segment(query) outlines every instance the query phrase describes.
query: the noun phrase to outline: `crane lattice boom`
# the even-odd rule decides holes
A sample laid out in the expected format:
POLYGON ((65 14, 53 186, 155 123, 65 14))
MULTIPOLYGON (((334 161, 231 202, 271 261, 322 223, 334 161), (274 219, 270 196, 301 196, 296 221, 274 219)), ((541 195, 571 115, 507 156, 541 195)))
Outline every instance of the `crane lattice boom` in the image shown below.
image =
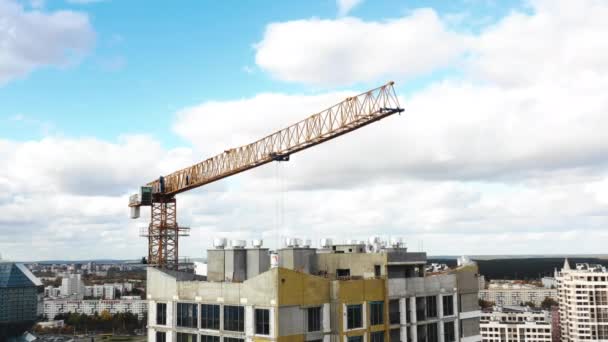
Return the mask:
MULTIPOLYGON (((144 195, 131 197, 129 206, 138 208, 143 205, 150 205, 157 209, 157 204, 162 203, 175 205, 175 195, 213 182, 244 171, 275 161, 289 160, 290 155, 357 129, 396 113, 402 112, 393 85, 392 81, 382 86, 349 98, 325 110, 250 144, 227 150, 222 153, 191 166, 167 175, 147 184, 146 189, 151 193, 147 201, 144 195)), ((180 234, 180 229, 174 219, 169 223, 159 221, 159 217, 167 216, 154 212, 148 233, 143 235, 149 238, 149 262, 162 267, 177 268, 177 238, 180 234), (166 252, 173 255, 167 260, 166 252)))

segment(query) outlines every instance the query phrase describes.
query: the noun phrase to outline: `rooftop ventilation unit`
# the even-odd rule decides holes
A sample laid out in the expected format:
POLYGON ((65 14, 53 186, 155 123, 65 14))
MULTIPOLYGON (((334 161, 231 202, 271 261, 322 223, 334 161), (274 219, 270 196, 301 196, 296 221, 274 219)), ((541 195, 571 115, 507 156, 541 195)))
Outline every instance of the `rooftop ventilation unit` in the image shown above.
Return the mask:
POLYGON ((305 239, 302 245, 303 248, 310 248, 311 244, 311 240, 309 239, 305 239))
POLYGON ((326 249, 328 249, 332 247, 333 246, 333 242, 332 239, 328 238, 324 238, 320 239, 320 247, 326 249))
POLYGON ((263 240, 261 239, 256 239, 252 240, 252 246, 255 248, 261 248, 263 244, 263 240))
POLYGON ((224 249, 226 245, 226 239, 224 238, 216 238, 213 240, 213 244, 214 248, 219 249, 224 249))
POLYGON ((246 241, 244 240, 231 240, 231 247, 234 249, 241 249, 245 248, 246 245, 246 241))

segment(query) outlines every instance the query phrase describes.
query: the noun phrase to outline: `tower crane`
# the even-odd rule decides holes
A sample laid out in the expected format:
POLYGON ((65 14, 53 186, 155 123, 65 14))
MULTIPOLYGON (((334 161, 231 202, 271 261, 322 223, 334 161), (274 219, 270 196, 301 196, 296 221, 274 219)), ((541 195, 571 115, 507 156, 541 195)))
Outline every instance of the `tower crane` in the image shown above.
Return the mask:
POLYGON ((148 238, 148 264, 159 268, 178 269, 178 241, 180 236, 188 236, 189 228, 178 226, 177 219, 176 195, 211 183, 219 180, 263 165, 275 161, 289 161, 290 155, 327 141, 360 128, 394 114, 403 112, 393 87, 393 81, 379 87, 346 99, 335 105, 252 143, 231 149, 196 164, 163 176, 141 187, 138 194, 130 196, 129 203, 131 210, 131 218, 139 218, 141 206, 151 206, 151 220, 147 229, 143 229, 140 235, 148 238))

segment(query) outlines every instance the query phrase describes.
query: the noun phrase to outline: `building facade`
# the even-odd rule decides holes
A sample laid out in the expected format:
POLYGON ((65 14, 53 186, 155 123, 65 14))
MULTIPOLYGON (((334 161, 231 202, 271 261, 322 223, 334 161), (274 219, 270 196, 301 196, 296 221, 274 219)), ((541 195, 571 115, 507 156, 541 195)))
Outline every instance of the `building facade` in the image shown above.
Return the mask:
POLYGON ((76 274, 72 273, 73 274, 66 274, 62 279, 60 290, 61 295, 68 297, 68 296, 81 297, 85 295, 85 287, 80 274, 76 274))
POLYGON ((504 284, 490 284, 487 289, 483 289, 479 291, 479 298, 485 301, 492 302, 496 305, 503 306, 519 306, 529 302, 535 303, 535 306, 540 306, 544 299, 548 297, 557 300, 558 296, 557 289, 541 287, 525 284, 518 284, 506 283, 504 284))
POLYGON ((480 323, 480 328, 483 342, 552 342, 552 320, 550 311, 532 309, 528 307, 516 306, 495 306, 492 310, 482 312, 480 323))
POLYGON ((557 287, 559 295, 559 310, 561 337, 561 341, 565 342, 584 341, 608 341, 608 271, 601 265, 578 264, 572 269, 566 259, 562 271, 556 272, 557 287))
POLYGON ((42 304, 43 310, 43 316, 48 320, 53 320, 58 314, 75 313, 80 313, 88 315, 100 314, 105 311, 112 314, 129 312, 138 316, 139 319, 143 318, 148 309, 147 301, 139 299, 119 300, 82 300, 60 299, 44 299, 42 304))
POLYGON ((229 249, 219 248, 208 251, 207 277, 192 274, 148 268, 147 290, 149 302, 148 342, 178 341, 227 342, 260 341, 389 342, 469 342, 480 341, 477 269, 476 265, 468 265, 440 274, 425 276, 426 253, 409 253, 403 247, 380 248, 364 244, 328 245, 321 249, 295 245, 277 251, 278 267, 270 267, 269 250, 258 247, 247 249, 238 243, 229 249))
POLYGON ((36 320, 38 315, 38 288, 42 288, 42 284, 23 264, 0 261, 0 331, 3 331, 2 326, 8 326, 15 325, 22 322, 31 322, 36 320))

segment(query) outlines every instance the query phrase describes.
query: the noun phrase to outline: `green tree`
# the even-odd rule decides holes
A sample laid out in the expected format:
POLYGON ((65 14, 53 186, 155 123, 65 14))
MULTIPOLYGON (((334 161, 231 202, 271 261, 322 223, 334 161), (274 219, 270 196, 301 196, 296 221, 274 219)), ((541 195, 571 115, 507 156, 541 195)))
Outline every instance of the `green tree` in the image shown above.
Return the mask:
POLYGON ((495 304, 495 303, 490 301, 486 301, 482 299, 479 299, 479 306, 483 309, 487 309, 492 308, 495 304))
POLYGON ((554 306, 558 306, 558 302, 553 299, 554 298, 547 297, 542 301, 541 306, 544 309, 549 309, 554 306))

